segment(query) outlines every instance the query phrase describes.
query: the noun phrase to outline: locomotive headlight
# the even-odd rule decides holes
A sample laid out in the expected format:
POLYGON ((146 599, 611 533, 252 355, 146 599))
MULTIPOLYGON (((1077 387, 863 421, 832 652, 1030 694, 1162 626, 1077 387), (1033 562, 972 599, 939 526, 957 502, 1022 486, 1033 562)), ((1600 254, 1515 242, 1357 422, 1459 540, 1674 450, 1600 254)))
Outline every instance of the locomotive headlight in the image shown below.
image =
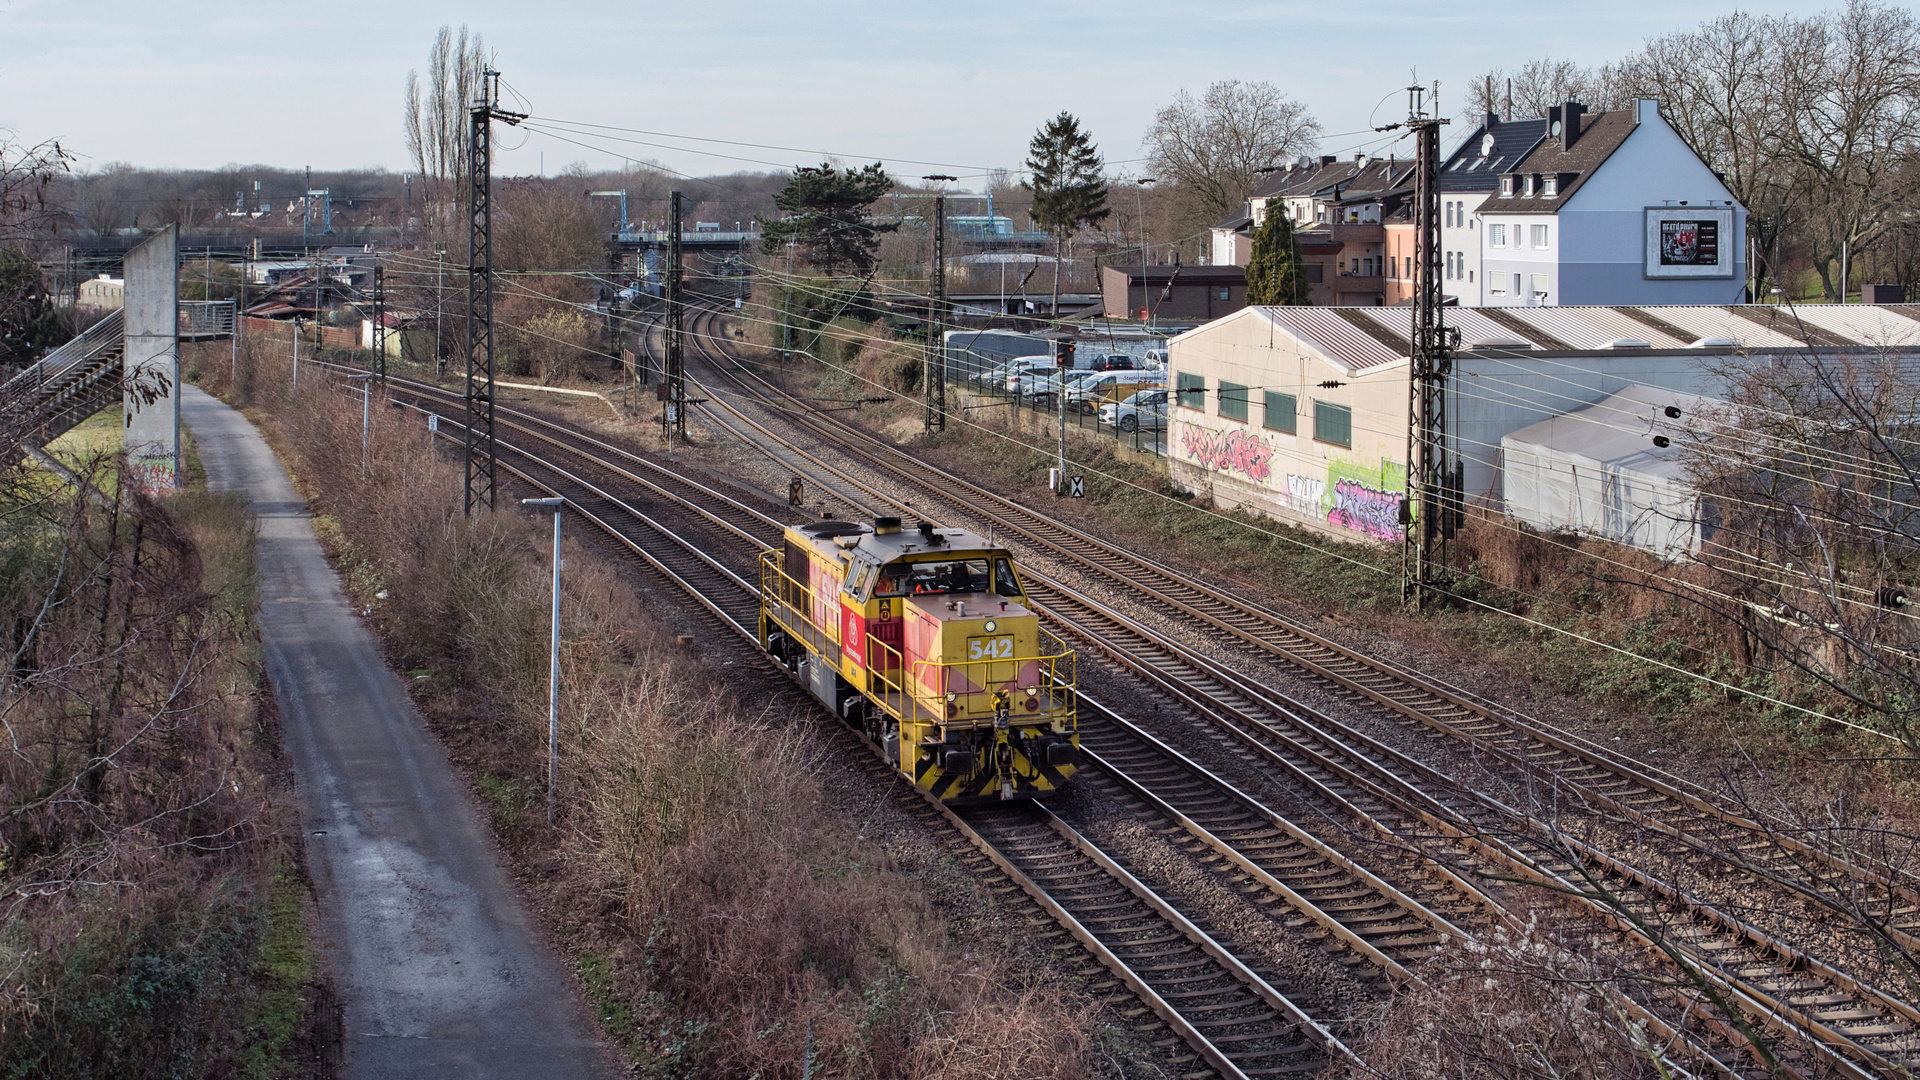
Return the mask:
POLYGON ((989 619, 984 623, 983 628, 986 633, 993 633, 997 628, 997 623, 993 620, 989 619))
POLYGON ((1029 698, 1037 697, 1038 691, 1038 687, 1030 687, 1026 689, 1026 693, 1029 698))
POLYGON ((949 691, 946 695, 946 701, 950 703, 957 701, 957 692, 949 691))

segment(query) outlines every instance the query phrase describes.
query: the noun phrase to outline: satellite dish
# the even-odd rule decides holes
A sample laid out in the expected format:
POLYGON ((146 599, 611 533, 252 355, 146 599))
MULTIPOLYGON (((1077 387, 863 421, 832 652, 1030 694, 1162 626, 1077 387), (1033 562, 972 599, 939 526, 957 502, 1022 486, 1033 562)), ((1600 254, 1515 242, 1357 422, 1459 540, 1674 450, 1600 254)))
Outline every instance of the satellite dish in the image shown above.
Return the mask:
POLYGON ((1562 124, 1558 121, 1554 121, 1550 126, 1550 135, 1556 137, 1560 135, 1562 130, 1562 124))
POLYGON ((1490 133, 1484 135, 1481 145, 1481 156, 1486 157, 1492 155, 1495 147, 1495 137, 1490 133))

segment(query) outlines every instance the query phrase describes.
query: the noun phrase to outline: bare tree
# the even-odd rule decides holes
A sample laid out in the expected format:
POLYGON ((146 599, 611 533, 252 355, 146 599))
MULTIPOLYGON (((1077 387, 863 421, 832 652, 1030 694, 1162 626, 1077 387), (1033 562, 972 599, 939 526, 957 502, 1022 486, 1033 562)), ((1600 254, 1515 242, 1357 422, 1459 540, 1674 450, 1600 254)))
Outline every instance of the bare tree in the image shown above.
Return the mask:
POLYGON ((1236 211, 1259 183, 1261 170, 1317 149, 1322 127, 1303 103, 1285 96, 1273 83, 1226 80, 1212 84, 1198 100, 1182 89, 1173 103, 1159 110, 1143 141, 1153 173, 1161 181, 1171 181, 1185 197, 1188 225, 1208 225, 1236 211))
POLYGON ((1699 560, 1709 575, 1709 590, 1692 597, 1733 627, 1736 659, 1775 686, 1775 695, 1818 693, 1920 754, 1920 627, 1905 599, 1920 561, 1920 453, 1909 426, 1920 409, 1920 390, 1897 352, 1837 352, 1809 349, 1797 354, 1736 361, 1718 373, 1728 386, 1726 415, 1701 419, 1690 456, 1691 481, 1706 501, 1714 531, 1699 560))
POLYGON ((1920 147, 1920 21, 1912 11, 1877 0, 1851 0, 1845 9, 1789 24, 1781 42, 1784 115, 1780 117, 1785 153, 1795 165, 1804 238, 1828 298, 1840 298, 1846 286, 1832 274, 1844 244, 1858 251, 1904 217, 1915 192, 1909 166, 1920 147))
POLYGON ((1596 112, 1623 107, 1625 102, 1616 88, 1610 70, 1583 67, 1570 60, 1545 58, 1529 61, 1513 73, 1497 68, 1486 73, 1469 85, 1468 100, 1473 114, 1496 113, 1508 120, 1545 117, 1548 109, 1570 101, 1578 101, 1596 112))
POLYGON ((464 24, 456 36, 450 26, 440 27, 431 50, 424 91, 417 71, 408 71, 404 115, 406 141, 412 161, 422 179, 430 228, 439 228, 447 207, 459 204, 460 183, 469 171, 469 109, 481 90, 490 60, 479 34, 471 34, 464 24))

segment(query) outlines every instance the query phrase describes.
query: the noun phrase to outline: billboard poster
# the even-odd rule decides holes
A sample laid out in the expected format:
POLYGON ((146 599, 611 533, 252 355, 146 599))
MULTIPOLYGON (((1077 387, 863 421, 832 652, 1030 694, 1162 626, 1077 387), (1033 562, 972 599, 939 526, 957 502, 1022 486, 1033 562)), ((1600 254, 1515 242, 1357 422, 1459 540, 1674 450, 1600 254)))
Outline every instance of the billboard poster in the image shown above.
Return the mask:
POLYGON ((1732 277, 1733 266, 1728 247, 1722 241, 1731 235, 1733 216, 1731 209, 1667 206, 1646 209, 1646 257, 1645 276, 1652 278, 1669 277, 1732 277))

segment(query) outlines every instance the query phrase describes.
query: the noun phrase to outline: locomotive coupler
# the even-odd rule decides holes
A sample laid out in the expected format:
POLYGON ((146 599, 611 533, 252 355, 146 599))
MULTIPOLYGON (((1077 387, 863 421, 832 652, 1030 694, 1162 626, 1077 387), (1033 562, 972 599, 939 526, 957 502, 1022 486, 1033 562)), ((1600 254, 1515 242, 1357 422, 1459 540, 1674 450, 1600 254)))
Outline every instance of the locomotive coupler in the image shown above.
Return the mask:
POLYGON ((994 711, 994 729, 1002 731, 1008 730, 1010 722, 1010 695, 1003 690, 996 693, 992 699, 994 711))

